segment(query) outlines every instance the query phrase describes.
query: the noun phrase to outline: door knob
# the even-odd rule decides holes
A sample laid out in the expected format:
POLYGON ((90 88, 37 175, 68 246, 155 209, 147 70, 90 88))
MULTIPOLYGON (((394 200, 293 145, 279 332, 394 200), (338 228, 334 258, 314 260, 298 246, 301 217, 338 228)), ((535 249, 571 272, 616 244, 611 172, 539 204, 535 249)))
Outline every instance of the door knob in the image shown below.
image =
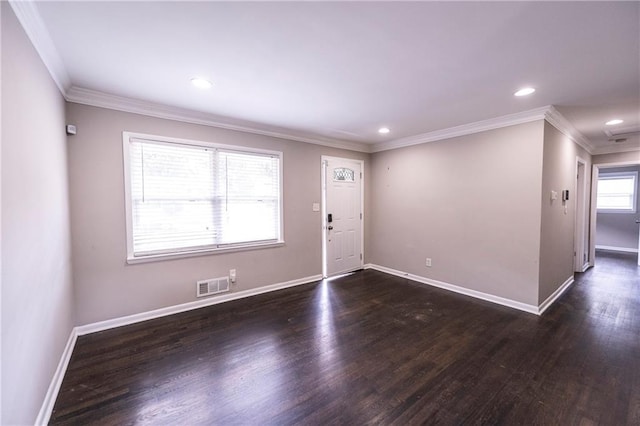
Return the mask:
POLYGON ((326 228, 329 230, 333 230, 333 226, 330 225, 326 228))

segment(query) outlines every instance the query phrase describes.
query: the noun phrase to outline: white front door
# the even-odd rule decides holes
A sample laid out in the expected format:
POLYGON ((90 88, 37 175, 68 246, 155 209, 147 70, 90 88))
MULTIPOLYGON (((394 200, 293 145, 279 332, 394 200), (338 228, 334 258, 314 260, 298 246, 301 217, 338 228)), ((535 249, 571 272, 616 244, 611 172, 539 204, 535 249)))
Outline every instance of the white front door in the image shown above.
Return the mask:
POLYGON ((362 161, 322 156, 324 200, 323 206, 324 220, 324 253, 325 265, 324 271, 325 276, 331 276, 356 270, 363 267, 362 242, 362 225, 363 221, 362 200, 362 161))

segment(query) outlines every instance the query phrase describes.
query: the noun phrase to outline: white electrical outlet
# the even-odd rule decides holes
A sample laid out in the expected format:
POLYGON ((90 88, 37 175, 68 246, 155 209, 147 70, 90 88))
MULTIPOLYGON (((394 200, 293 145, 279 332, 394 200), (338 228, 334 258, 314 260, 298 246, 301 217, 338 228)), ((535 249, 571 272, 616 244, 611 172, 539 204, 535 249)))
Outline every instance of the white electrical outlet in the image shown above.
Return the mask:
POLYGON ((229 272, 229 276, 231 284, 236 282, 236 269, 232 269, 229 272))
POLYGON ((426 267, 431 267, 432 265, 432 259, 430 258, 426 258, 426 259, 425 263, 426 267))

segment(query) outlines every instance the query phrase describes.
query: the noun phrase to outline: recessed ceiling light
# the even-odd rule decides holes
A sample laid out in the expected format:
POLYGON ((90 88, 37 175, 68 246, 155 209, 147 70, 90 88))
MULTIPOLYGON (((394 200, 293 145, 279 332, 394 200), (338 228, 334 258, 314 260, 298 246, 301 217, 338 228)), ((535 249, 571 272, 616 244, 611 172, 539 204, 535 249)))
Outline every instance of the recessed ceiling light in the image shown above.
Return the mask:
POLYGON ((520 97, 529 95, 535 92, 535 89, 530 87, 526 87, 528 88, 523 88, 514 93, 514 96, 520 97))
POLYGON ((205 79, 201 78, 193 78, 192 77, 191 82, 195 87, 202 89, 208 89, 212 87, 212 83, 209 81, 205 79))
POLYGON ((382 127, 377 131, 381 134, 388 134, 390 131, 390 129, 386 127, 382 127))
POLYGON ((613 119, 605 123, 607 125, 615 125, 620 124, 624 121, 620 119, 613 119))

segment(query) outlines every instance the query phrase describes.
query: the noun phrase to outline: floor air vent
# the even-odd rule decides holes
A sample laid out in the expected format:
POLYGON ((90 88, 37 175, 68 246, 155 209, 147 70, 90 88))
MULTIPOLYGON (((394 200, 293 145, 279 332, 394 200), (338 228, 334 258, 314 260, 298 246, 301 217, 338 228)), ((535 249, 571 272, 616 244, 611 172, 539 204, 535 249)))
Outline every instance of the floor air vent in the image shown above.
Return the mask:
POLYGON ((196 296, 199 297, 207 296, 215 294, 229 291, 229 277, 222 277, 220 278, 215 278, 206 280, 202 280, 197 282, 197 292, 196 296))

